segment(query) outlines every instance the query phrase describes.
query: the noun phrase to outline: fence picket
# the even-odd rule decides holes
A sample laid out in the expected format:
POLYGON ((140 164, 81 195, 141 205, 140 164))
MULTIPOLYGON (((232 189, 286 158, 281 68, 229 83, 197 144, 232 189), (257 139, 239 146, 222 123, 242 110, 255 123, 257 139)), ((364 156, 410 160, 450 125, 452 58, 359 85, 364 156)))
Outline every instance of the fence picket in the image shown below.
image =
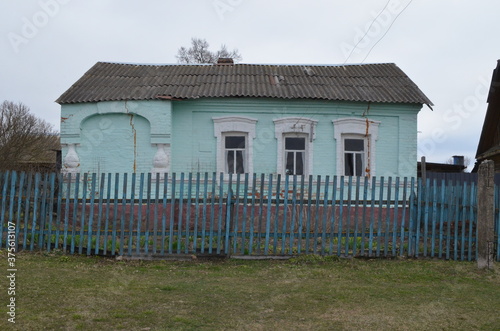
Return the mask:
POLYGON ((271 205, 272 199, 273 175, 269 174, 268 184, 267 203, 266 207, 267 211, 266 216, 265 237, 264 255, 268 255, 269 249, 270 232, 271 218, 271 205))
POLYGON ((472 261, 472 254, 473 232, 473 224, 475 223, 474 210, 473 206, 477 204, 475 204, 476 197, 477 191, 476 193, 475 186, 476 186, 474 182, 473 181, 470 185, 469 211, 469 215, 468 248, 468 261, 472 261))
POLYGON ((323 214, 321 242, 320 254, 323 255, 325 254, 325 247, 327 228, 327 218, 329 191, 329 178, 328 174, 325 178, 325 185, 323 207, 323 214))
MULTIPOLYGON (((406 223, 407 207, 408 202, 407 198, 408 184, 407 177, 403 177, 403 184, 404 190, 403 188, 402 205, 401 230, 400 235, 400 239, 399 243, 400 247, 399 252, 400 250, 400 256, 403 256, 405 251, 404 246, 406 241, 405 238, 406 235, 405 230, 406 223)), ((411 186, 410 188, 410 193, 413 188, 411 186)), ((409 251, 406 252, 409 254, 409 251)))
MULTIPOLYGON (((307 207, 306 230, 306 245, 305 249, 306 253, 310 253, 311 233, 311 216, 312 194, 312 187, 313 183, 312 180, 312 176, 309 176, 308 186, 307 190, 308 194, 307 201, 307 207)), ((304 180, 305 176, 302 176, 300 182, 300 192, 299 215, 300 219, 299 230, 299 235, 301 235, 301 224, 303 227, 302 221, 304 213, 304 180)), ((299 240, 297 244, 298 254, 302 253, 301 252, 301 240, 299 240)), ((292 233, 291 229, 289 233, 292 233)), ((289 238, 292 238, 291 234, 289 238)))
MULTIPOLYGON (((157 248, 158 242, 158 231, 159 233, 158 225, 159 219, 158 208, 160 196, 160 173, 155 173, 155 177, 154 181, 155 185, 154 204, 153 211, 153 235, 152 254, 156 254, 157 252, 158 246, 157 248)), ((198 175, 199 177, 199 172, 198 175)))
POLYGON ((123 178, 123 185, 122 206, 122 210, 120 222, 120 234, 119 251, 119 255, 122 256, 124 255, 124 251, 125 231, 125 217, 126 213, 125 213, 127 205, 126 198, 127 200, 127 182, 128 178, 127 173, 124 173, 123 178))
POLYGON ((115 174, 115 180, 114 197, 113 214, 112 231, 111 252, 112 256, 114 256, 116 252, 116 238, 117 232, 116 234, 117 228, 118 209, 119 191, 119 183, 120 179, 118 174, 115 174))
POLYGON ((199 217, 199 206, 200 186, 200 174, 199 171, 196 175, 196 190, 195 197, 196 195, 195 206, 195 216, 194 225, 193 246, 193 251, 196 252, 198 248, 197 241, 198 243, 198 231, 199 221, 198 223, 199 217))
MULTIPOLYGON (((278 231, 279 223, 280 199, 281 181, 281 174, 278 174, 277 176, 275 194, 275 202, 276 200, 275 207, 274 229, 273 238, 273 254, 276 255, 277 253, 278 231)), ((236 208, 236 216, 238 212, 238 208, 236 208)), ((235 222, 236 226, 239 222, 235 222)))
MULTIPOLYGON (((26 172, 21 172, 19 182, 18 200, 17 205, 16 221, 15 236, 15 251, 17 252, 19 248, 19 236, 21 228, 21 221, 22 201, 23 195, 24 181, 26 176, 26 172)), ((59 210, 58 215, 58 219, 59 221, 60 212, 59 210)), ((57 241, 56 243, 56 248, 57 246, 57 241)))
POLYGON ((9 183, 9 177, 10 173, 11 172, 7 171, 4 174, 4 179, 2 191, 1 207, 0 222, 0 228, 2 235, 0 235, 0 249, 2 246, 3 234, 5 231, 4 227, 5 221, 5 217, 7 201, 7 195, 9 183))
MULTIPOLYGON (((285 254, 286 244, 286 233, 287 217, 289 197, 289 175, 284 175, 285 181, 284 191, 283 216, 283 220, 281 236, 281 251, 283 255, 285 254)), ((298 249, 298 255, 299 253, 300 255, 301 251, 300 241, 299 240, 298 249)))
MULTIPOLYGON (((235 204, 234 205, 234 215, 232 219, 233 235, 233 253, 236 254, 237 252, 238 237, 238 233, 239 227, 238 228, 239 220, 240 198, 240 185, 241 177, 239 172, 236 177, 236 194, 234 197, 235 204)), ((274 250, 274 254, 276 254, 276 247, 274 250)), ((280 177, 278 175, 278 182, 280 177)), ((245 189, 246 191, 246 186, 245 189)))
POLYGON ((245 248, 247 228, 247 221, 248 199, 248 194, 249 174, 245 173, 244 179, 244 183, 243 194, 244 194, 243 201, 243 206, 242 223, 241 230, 242 228, 241 241, 241 254, 245 254, 245 248))
POLYGON ((346 218, 345 237, 345 256, 349 256, 349 248, 350 230, 351 216, 352 190, 352 186, 353 180, 352 182, 353 177, 349 175, 348 179, 347 202, 347 214, 346 218))
MULTIPOLYGON (((224 174, 220 172, 219 185, 219 196, 217 224, 217 231, 216 250, 217 254, 221 254, 222 234, 222 225, 223 209, 224 203, 223 199, 224 191, 224 174)), ((260 212, 262 212, 262 203, 261 205, 260 212)), ((260 245, 260 235, 259 237, 259 247, 260 245)), ((260 234, 260 228, 259 230, 259 236, 260 234)))
MULTIPOLYGON (((151 194, 152 186, 151 188, 152 181, 152 177, 151 173, 147 173, 147 180, 146 213, 145 235, 145 244, 144 246, 145 254, 149 253, 150 228, 150 219, 151 215, 150 211, 151 207, 151 194)), ((154 230, 156 227, 156 217, 155 215, 154 226, 154 230)), ((156 232, 155 230, 154 239, 156 239, 156 232)), ((156 203, 155 206, 156 208, 156 203)))
POLYGON ((344 188, 345 178, 346 177, 342 176, 340 178, 339 207, 338 228, 337 233, 338 231, 337 238, 337 255, 341 257, 342 251, 341 253, 342 244, 341 246, 342 239, 343 223, 344 201, 344 188))
POLYGON ((383 225, 382 224, 383 205, 384 189, 384 179, 386 179, 382 176, 381 178, 380 176, 379 193, 378 213, 377 228, 377 239, 376 256, 378 257, 380 256, 381 244, 381 230, 383 225))
MULTIPOLYGON (((178 222, 177 232, 176 237, 177 235, 177 254, 180 254, 182 248, 181 244, 183 225, 183 207, 184 195, 184 191, 185 181, 184 183, 185 176, 184 172, 181 172, 180 176, 180 180, 179 187, 180 185, 179 198, 178 218, 177 222, 178 222)), ((219 254, 219 249, 218 252, 219 254)))
POLYGON ((375 217, 374 213, 375 209, 375 202, 376 182, 376 177, 372 178, 371 200, 370 220, 369 229, 369 235, 368 250, 369 248, 368 255, 370 257, 372 257, 373 253, 373 249, 374 229, 374 225, 375 217))
POLYGON ((454 187, 451 180, 449 182, 448 180, 447 191, 448 189, 447 204, 446 215, 447 221, 446 232, 446 259, 450 259, 450 253, 452 238, 451 233, 451 229, 453 222, 453 218, 455 209, 453 208, 454 200, 454 187))
MULTIPOLYGON (((13 221, 14 217, 14 206, 16 193, 17 173, 18 172, 13 171, 11 177, 11 182, 9 208, 9 215, 8 222, 6 225, 7 231, 6 231, 8 234, 8 229, 11 222, 13 221)), ((8 235, 6 238, 6 243, 5 247, 10 249, 10 241, 8 235)), ((0 237, 3 237, 3 231, 0 235, 0 237)), ((1 225, 2 231, 4 222, 2 222, 2 227, 1 225)), ((1 245, 0 243, 0 247, 1 249, 1 245)))
POLYGON ((432 179, 432 186, 431 201, 427 202, 430 204, 432 200, 432 210, 430 214, 431 215, 430 224, 431 228, 430 249, 430 257, 434 257, 435 255, 435 251, 436 229, 437 207, 438 194, 437 196, 437 183, 436 179, 432 179))
MULTIPOLYGON (((296 208, 297 186, 297 176, 293 174, 293 178, 292 199, 292 210, 290 223, 289 232, 289 253, 293 252, 294 232, 294 223, 296 215, 296 208)), ((304 190, 304 181, 301 181, 301 192, 305 191, 304 190)), ((308 242, 309 241, 306 241, 306 246, 308 242)), ((304 178, 304 176, 301 177, 304 178)))
POLYGON ((42 249, 44 246, 44 239, 47 211, 46 209, 47 205, 46 200, 47 202, 47 192, 48 174, 44 174, 43 177, 41 184, 42 186, 42 197, 40 203, 39 225, 38 234, 38 248, 42 249))
POLYGON ((355 200, 355 207, 354 224, 355 230, 354 228, 353 247, 353 251, 352 255, 357 257, 357 250, 359 227, 359 219, 358 221, 359 213, 359 203, 360 187, 361 177, 357 176, 359 177, 356 177, 355 200))
POLYGON ((465 233, 466 229, 467 211, 468 198, 467 189, 467 183, 465 182, 463 186, 462 211, 461 216, 462 214, 461 223, 461 233, 460 254, 460 259, 462 262, 465 258, 465 233))
POLYGON ((387 257, 388 255, 389 238, 390 234, 390 225, 391 217, 390 213, 391 207, 391 201, 392 177, 388 177, 388 183, 386 201, 387 204, 386 215, 384 241, 384 257, 387 257))
MULTIPOLYGON (((231 223, 231 216, 232 212, 231 209, 233 204, 233 200, 232 179, 233 175, 231 172, 229 175, 228 187, 228 191, 226 207, 225 227, 224 236, 224 254, 229 254, 230 241, 231 223)), ((221 186, 223 186, 223 184, 221 181, 221 186)), ((268 238, 265 239, 268 240, 268 238)))
POLYGON ((134 219, 135 200, 136 184, 136 173, 132 173, 131 176, 131 182, 130 197, 129 208, 130 214, 128 226, 128 239, 127 252, 128 256, 132 256, 133 242, 134 219))
POLYGON ((168 183, 168 173, 164 174, 163 196, 162 207, 162 230, 161 241, 160 254, 163 255, 165 254, 165 243, 167 236, 166 237, 167 229, 167 205, 168 183))
POLYGON ((395 182, 394 203, 394 215, 392 231, 392 257, 398 256, 397 255, 397 226, 399 219, 399 213, 398 215, 399 209, 399 198, 400 178, 396 176, 395 182))
MULTIPOLYGON (((103 213, 103 202, 105 182, 105 174, 101 173, 99 186, 98 207, 98 213, 96 229, 96 241, 94 254, 98 254, 99 252, 101 236, 102 217, 103 213)), ((105 252, 104 248, 102 252, 105 252)))
MULTIPOLYGON (((92 250, 92 234, 93 224, 94 212, 95 194, 96 178, 96 174, 94 173, 93 172, 91 181, 90 204, 90 208, 88 226, 87 237, 88 235, 87 246, 87 255, 90 255, 92 250)), ((96 242, 96 248, 98 245, 96 240, 96 242)))
MULTIPOLYGON (((143 200, 144 186, 144 173, 140 173, 139 184, 139 192, 138 203, 137 224, 136 245, 136 254, 140 254, 141 246, 142 215, 143 200)), ((132 208, 131 212, 131 216, 135 212, 132 208)), ((147 245, 146 242, 145 245, 147 245)))
MULTIPOLYGON (((176 173, 173 173, 172 176, 171 186, 170 203, 170 210, 169 231, 169 243, 168 250, 169 254, 173 254, 173 249, 174 227, 175 212, 176 180, 176 173)), ((212 200, 212 209, 214 205, 212 200)), ((215 179, 214 177, 214 181, 215 183, 215 179)), ((212 232, 211 230, 211 234, 212 236, 212 232)), ((215 195, 214 193, 213 196, 215 195)))
MULTIPOLYGON (((320 201, 321 181, 321 176, 317 177, 316 198, 315 214, 314 229, 313 252, 313 254, 317 254, 318 238, 319 217, 320 215, 320 201)), ((298 241, 301 241, 302 237, 298 237, 298 241)))
POLYGON ((444 227, 445 208, 446 200, 446 189, 445 180, 443 179, 440 186, 439 191, 439 201, 441 208, 440 206, 439 221, 439 235, 438 254, 438 258, 442 258, 443 254, 443 241, 444 233, 443 235, 444 227))

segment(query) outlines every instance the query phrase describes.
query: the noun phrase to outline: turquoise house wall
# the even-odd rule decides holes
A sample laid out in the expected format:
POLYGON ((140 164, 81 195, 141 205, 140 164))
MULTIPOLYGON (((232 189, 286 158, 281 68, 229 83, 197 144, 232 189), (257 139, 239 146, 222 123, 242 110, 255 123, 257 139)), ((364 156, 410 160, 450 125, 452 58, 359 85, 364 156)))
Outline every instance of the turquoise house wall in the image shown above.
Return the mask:
POLYGON ((380 121, 378 139, 376 143, 376 169, 375 176, 416 176, 417 156, 417 115, 422 105, 416 104, 377 104, 308 100, 289 100, 246 98, 223 98, 180 101, 130 101, 71 104, 62 104, 61 142, 63 146, 63 158, 67 155, 69 144, 77 144, 75 148, 80 160, 79 172, 134 172, 134 159, 136 172, 151 172, 158 143, 169 146, 171 172, 216 172, 216 142, 213 117, 230 116, 246 116, 257 120, 253 151, 254 173, 277 173, 277 144, 274 120, 285 117, 302 117, 317 120, 313 159, 313 175, 337 175, 336 154, 336 143, 332 121, 341 118, 362 118, 366 116, 371 120, 380 121), (134 129, 136 134, 134 151, 134 129))
POLYGON ((376 171, 375 176, 416 176, 417 158, 417 114, 422 106, 413 104, 374 104, 346 102, 314 101, 259 99, 249 99, 205 99, 173 102, 172 161, 172 171, 179 172, 216 171, 216 140, 214 136, 214 128, 213 117, 230 116, 244 116, 257 119, 256 128, 256 137, 254 141, 254 173, 277 173, 277 142, 275 138, 275 126, 273 120, 290 116, 309 118, 318 121, 316 128, 316 137, 314 141, 313 168, 313 175, 337 175, 336 156, 336 145, 332 120, 350 117, 361 118, 365 115, 371 120, 380 121, 378 140, 376 144, 376 171))
POLYGON ((150 172, 153 166, 153 159, 157 149, 154 144, 170 144, 171 120, 171 104, 167 101, 123 101, 121 102, 110 102, 88 103, 62 105, 61 116, 61 139, 63 160, 67 153, 71 144, 76 144, 75 149, 79 159, 79 173, 104 172, 150 172))

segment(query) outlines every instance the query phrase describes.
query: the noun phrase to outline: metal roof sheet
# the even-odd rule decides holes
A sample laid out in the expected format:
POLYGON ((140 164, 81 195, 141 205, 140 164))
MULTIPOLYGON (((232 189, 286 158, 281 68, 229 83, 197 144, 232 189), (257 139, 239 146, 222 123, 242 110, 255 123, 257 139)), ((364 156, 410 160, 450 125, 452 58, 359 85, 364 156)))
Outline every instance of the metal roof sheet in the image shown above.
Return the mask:
POLYGON ((392 63, 380 64, 368 64, 337 66, 315 65, 263 65, 245 64, 223 65, 149 65, 127 64, 98 62, 90 69, 74 84, 55 101, 61 104, 106 101, 131 100, 149 100, 161 97, 170 97, 176 99, 186 99, 232 97, 248 97, 294 99, 309 99, 399 103, 415 103, 432 105, 432 103, 401 69, 392 63))

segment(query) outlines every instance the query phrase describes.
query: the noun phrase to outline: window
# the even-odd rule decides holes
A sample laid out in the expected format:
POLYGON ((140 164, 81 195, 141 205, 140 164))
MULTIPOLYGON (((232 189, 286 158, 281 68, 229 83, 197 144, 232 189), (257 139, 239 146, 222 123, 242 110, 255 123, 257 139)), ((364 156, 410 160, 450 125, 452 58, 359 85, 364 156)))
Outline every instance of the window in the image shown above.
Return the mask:
POLYGON ((344 174, 347 176, 365 176, 364 166, 365 162, 365 144, 364 139, 353 139, 345 138, 344 141, 344 174))
POLYGON ((245 140, 246 140, 245 136, 227 135, 225 138, 225 173, 241 174, 245 172, 246 147, 245 140))
POLYGON ((336 141, 336 174, 339 176, 375 176, 376 164, 376 142, 378 139, 378 130, 381 122, 368 119, 369 118, 341 118, 343 119, 332 120, 334 127, 334 137, 336 141))
POLYGON ((304 175, 305 155, 305 146, 306 142, 304 137, 285 137, 285 173, 288 175, 304 175))
POLYGON ((216 117, 212 118, 214 123, 214 135, 216 138, 216 168, 218 173, 233 174, 253 173, 253 141, 255 137, 256 126, 257 120, 252 118, 241 116, 226 116, 222 117, 216 117))
POLYGON ((301 117, 286 117, 273 120, 275 125, 275 137, 277 140, 277 172, 283 175, 310 175, 313 171, 313 142, 315 139, 315 127, 319 121, 301 117))

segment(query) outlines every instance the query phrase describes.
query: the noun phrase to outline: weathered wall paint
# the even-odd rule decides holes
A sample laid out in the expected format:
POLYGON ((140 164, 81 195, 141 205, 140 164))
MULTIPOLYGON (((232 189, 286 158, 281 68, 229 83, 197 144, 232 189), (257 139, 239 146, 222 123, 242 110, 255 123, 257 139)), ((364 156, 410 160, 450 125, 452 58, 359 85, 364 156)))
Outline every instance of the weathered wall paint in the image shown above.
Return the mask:
POLYGON ((81 129, 82 138, 80 148, 77 148, 81 163, 81 168, 86 172, 94 172, 98 173, 107 172, 149 172, 151 169, 151 161, 154 156, 156 149, 151 146, 150 139, 150 122, 143 117, 135 114, 106 114, 102 115, 97 115, 86 118, 82 124, 81 129))
POLYGON ((151 172, 157 143, 170 145, 171 172, 216 172, 216 139, 214 135, 213 117, 226 116, 245 116, 258 119, 254 144, 254 172, 259 173, 277 173, 277 144, 273 120, 292 116, 310 118, 317 121, 313 160, 314 175, 336 175, 336 145, 332 120, 349 117, 369 118, 380 122, 376 153, 376 176, 416 176, 417 155, 417 114, 422 106, 415 104, 376 104, 306 100, 285 100, 246 98, 220 98, 183 101, 140 101, 88 103, 62 106, 61 141, 63 145, 63 159, 68 150, 67 144, 77 144, 76 149, 81 161, 80 172, 96 172, 95 159, 105 159, 105 170, 112 172, 133 172, 131 165, 136 154, 136 172, 151 172), (135 155, 130 146, 130 114, 134 114, 134 124, 138 133, 135 155), (95 139, 102 141, 94 147, 95 139))
POLYGON ((68 144, 77 144, 75 149, 80 159, 80 172, 140 172, 150 172, 153 166, 153 159, 157 149, 154 144, 170 144, 171 136, 171 103, 167 101, 125 101, 120 102, 106 102, 63 105, 61 113, 61 139, 63 160, 68 151, 68 144))
POLYGON ((420 105, 393 104, 370 105, 367 115, 368 103, 312 101, 289 101, 266 99, 201 99, 190 101, 175 102, 173 108, 173 134, 172 155, 173 161, 172 172, 187 171, 216 171, 216 145, 214 135, 212 117, 225 116, 246 116, 258 119, 256 126, 256 137, 254 141, 254 169, 256 173, 277 173, 276 164, 277 145, 273 120, 284 117, 295 116, 310 118, 318 121, 316 128, 316 138, 314 142, 314 175, 336 175, 336 150, 332 120, 342 118, 367 116, 372 120, 381 121, 376 152, 377 167, 376 176, 416 176, 417 156, 417 114, 420 109, 420 105))

